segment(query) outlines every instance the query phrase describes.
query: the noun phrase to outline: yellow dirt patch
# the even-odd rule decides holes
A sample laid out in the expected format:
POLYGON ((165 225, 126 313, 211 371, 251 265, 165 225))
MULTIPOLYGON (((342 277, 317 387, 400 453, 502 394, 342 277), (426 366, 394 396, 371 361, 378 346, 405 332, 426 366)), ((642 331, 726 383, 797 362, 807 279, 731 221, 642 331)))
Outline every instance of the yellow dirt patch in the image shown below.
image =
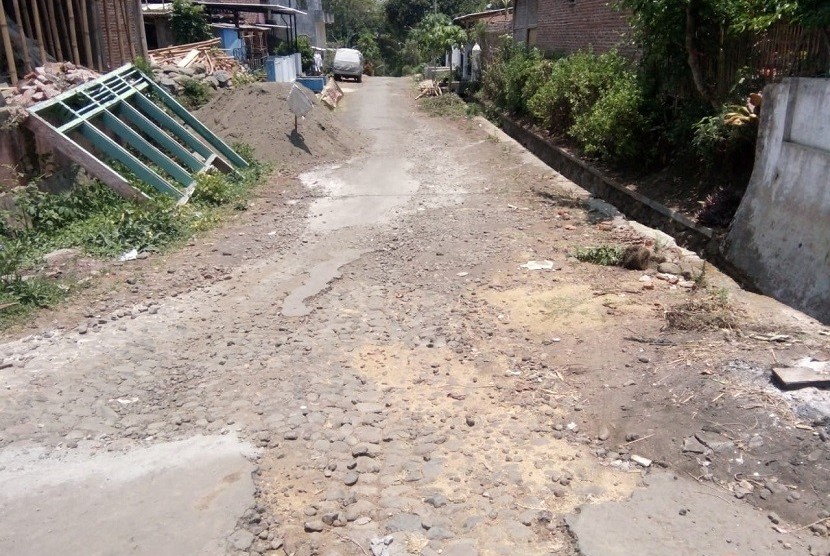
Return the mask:
POLYGON ((520 288, 503 291, 486 290, 481 292, 482 297, 501 311, 511 324, 523 327, 535 333, 546 334, 558 331, 591 330, 603 327, 613 322, 619 322, 620 318, 640 318, 654 315, 652 308, 634 297, 623 293, 606 293, 598 291, 585 284, 556 284, 542 291, 534 291, 524 288, 520 288))

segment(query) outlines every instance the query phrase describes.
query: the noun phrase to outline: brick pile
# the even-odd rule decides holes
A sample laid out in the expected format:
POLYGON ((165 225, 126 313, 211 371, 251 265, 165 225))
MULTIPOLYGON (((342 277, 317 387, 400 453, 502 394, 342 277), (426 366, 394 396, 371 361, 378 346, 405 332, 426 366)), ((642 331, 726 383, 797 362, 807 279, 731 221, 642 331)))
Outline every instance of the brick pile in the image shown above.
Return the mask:
POLYGON ((22 78, 18 83, 17 87, 5 90, 4 95, 6 102, 13 105, 27 107, 42 101, 50 99, 68 90, 98 78, 100 74, 92 70, 67 62, 48 62, 22 78))

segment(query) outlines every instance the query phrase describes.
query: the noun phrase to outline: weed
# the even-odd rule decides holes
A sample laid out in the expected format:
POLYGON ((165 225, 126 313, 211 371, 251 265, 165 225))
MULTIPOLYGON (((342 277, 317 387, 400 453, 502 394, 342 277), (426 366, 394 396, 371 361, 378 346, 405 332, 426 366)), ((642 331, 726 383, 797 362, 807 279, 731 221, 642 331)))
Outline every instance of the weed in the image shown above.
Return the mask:
POLYGON ((624 251, 623 247, 615 246, 603 245, 594 247, 581 247, 576 249, 574 255, 577 260, 605 266, 616 266, 621 264, 624 251))
POLYGON ((728 293, 723 290, 712 292, 704 290, 701 294, 681 304, 675 306, 666 311, 666 320, 671 328, 679 330, 707 330, 730 329, 735 328, 738 323, 736 314, 728 299, 728 293))
POLYGON ((183 105, 190 109, 196 109, 206 104, 211 99, 211 89, 209 85, 194 79, 185 79, 182 83, 183 88, 180 97, 183 105))
POLYGON ((152 78, 153 76, 152 65, 150 61, 142 57, 138 57, 133 61, 133 65, 140 71, 144 74, 152 78))
POLYGON ((432 97, 426 97, 420 100, 420 105, 423 110, 431 116, 453 118, 453 119, 469 117, 467 105, 459 96, 454 93, 447 93, 440 96, 432 97))

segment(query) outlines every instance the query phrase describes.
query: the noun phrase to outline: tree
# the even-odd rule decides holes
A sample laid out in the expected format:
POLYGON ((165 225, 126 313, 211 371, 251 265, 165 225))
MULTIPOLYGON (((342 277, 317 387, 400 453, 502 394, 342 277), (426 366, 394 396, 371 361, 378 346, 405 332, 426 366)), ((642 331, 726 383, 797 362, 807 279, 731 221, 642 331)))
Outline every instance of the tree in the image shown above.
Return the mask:
POLYGON ((412 37, 418 45, 424 61, 432 61, 440 55, 455 47, 459 47, 467 41, 467 36, 464 30, 453 24, 449 17, 443 14, 432 13, 426 16, 412 32, 412 37))
POLYGON ((702 58, 706 56, 716 59, 725 35, 747 32, 761 32, 780 20, 820 29, 824 35, 826 45, 830 53, 830 2, 824 0, 619 0, 619 6, 630 11, 632 27, 644 50, 646 63, 660 68, 661 76, 665 80, 673 70, 690 80, 701 99, 713 106, 717 106, 717 100, 704 78, 702 58))
POLYGON ((202 6, 193 4, 191 0, 173 0, 171 19, 171 26, 176 44, 184 44, 206 40, 211 38, 212 34, 209 22, 202 6))
POLYGON ((363 32, 377 32, 383 25, 383 19, 380 4, 375 0, 323 0, 324 10, 333 15, 334 23, 328 26, 329 39, 335 43, 348 46, 352 46, 363 32))
POLYGON ((417 26, 427 14, 434 13, 436 6, 439 13, 452 17, 482 10, 486 5, 486 1, 478 0, 387 0, 385 7, 385 14, 390 30, 401 36, 417 26))

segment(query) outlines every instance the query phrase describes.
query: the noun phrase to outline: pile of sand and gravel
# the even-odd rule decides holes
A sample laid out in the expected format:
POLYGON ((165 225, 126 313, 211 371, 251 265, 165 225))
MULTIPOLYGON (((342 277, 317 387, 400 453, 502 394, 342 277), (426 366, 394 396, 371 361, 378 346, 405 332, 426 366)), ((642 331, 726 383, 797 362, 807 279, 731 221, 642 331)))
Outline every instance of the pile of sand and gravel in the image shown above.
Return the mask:
POLYGON ((366 142, 361 135, 348 129, 335 112, 323 105, 310 90, 300 87, 312 101, 314 106, 310 113, 299 122, 299 133, 294 133, 294 115, 289 111, 286 99, 293 85, 282 83, 257 83, 221 92, 206 105, 194 113, 199 119, 228 142, 242 142, 252 146, 259 160, 282 166, 289 165, 294 167, 343 159, 352 156, 362 149, 366 142))

